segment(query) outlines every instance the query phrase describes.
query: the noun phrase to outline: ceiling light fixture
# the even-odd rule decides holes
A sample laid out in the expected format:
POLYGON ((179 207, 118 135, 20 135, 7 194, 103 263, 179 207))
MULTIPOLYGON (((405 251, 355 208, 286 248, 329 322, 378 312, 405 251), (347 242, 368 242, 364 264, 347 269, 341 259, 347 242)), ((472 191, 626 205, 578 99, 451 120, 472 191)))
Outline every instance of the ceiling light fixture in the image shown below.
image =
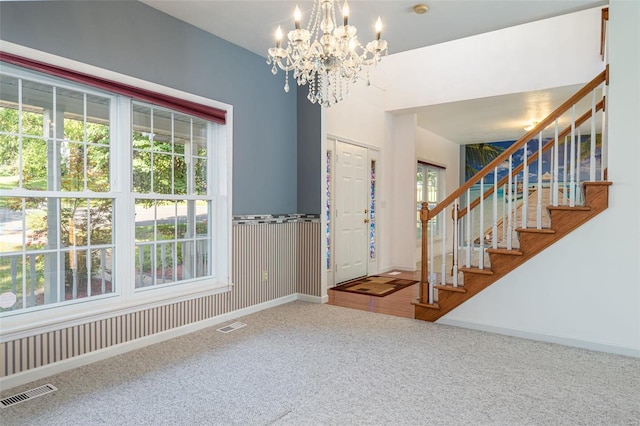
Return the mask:
POLYGON ((287 36, 288 40, 287 46, 283 47, 282 38, 283 34, 280 25, 276 31, 276 46, 268 50, 267 64, 272 64, 272 74, 277 74, 279 68, 285 72, 285 92, 289 91, 289 72, 293 70, 293 77, 299 86, 308 84, 309 90, 307 98, 313 103, 317 103, 328 108, 344 99, 344 95, 349 96, 349 85, 356 82, 362 69, 367 68, 367 85, 370 85, 368 71, 369 66, 376 65, 387 50, 387 42, 381 38, 382 24, 379 16, 375 25, 376 39, 369 42, 365 47, 358 41, 356 27, 348 24, 349 8, 347 1, 342 4, 342 25, 337 26, 335 8, 340 6, 340 0, 314 0, 309 22, 306 29, 301 28, 301 12, 297 5, 294 14, 295 29, 288 32, 287 36))
POLYGON ((413 7, 414 12, 419 15, 424 14, 428 11, 428 6, 425 4, 418 4, 413 7))
POLYGON ((530 124, 525 127, 524 128, 525 131, 531 131, 538 123, 538 121, 532 121, 530 124))

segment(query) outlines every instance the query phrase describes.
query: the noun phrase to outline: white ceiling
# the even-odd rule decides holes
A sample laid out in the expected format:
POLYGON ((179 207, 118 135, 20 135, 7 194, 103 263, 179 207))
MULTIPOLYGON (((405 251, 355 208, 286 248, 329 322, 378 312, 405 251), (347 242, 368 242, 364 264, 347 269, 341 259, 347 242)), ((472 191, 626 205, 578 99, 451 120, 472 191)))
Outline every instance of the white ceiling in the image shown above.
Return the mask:
MULTIPOLYGON (((383 38, 389 42, 389 55, 401 52, 590 8, 607 4, 606 0, 479 0, 377 1, 349 0, 351 24, 358 28, 360 40, 364 43, 374 37, 373 25, 378 15, 383 18, 383 38), (423 2, 430 8, 426 14, 418 15, 413 12, 413 6, 423 2)), ((304 23, 311 12, 312 0, 245 1, 238 0, 141 0, 148 5, 265 57, 267 49, 273 45, 275 28, 281 24, 285 32, 293 27, 292 13, 297 3, 302 9, 304 23)), ((575 86, 530 93, 514 94, 424 107, 417 110, 419 125, 448 139, 461 143, 514 139, 514 131, 518 131, 516 138, 522 135, 522 117, 531 115, 531 108, 539 107, 541 101, 553 109, 577 90, 575 86), (466 116, 464 129, 453 119, 462 113, 466 116)))

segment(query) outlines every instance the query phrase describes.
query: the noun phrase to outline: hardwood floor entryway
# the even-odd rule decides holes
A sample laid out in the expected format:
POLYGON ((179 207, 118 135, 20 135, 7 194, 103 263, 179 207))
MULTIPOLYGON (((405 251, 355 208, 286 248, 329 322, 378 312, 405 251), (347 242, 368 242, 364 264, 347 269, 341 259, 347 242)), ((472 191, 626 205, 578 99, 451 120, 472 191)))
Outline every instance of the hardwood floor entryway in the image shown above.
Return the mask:
MULTIPOLYGON (((331 305, 379 313, 408 318, 414 318, 414 307, 411 303, 416 301, 418 294, 418 289, 419 283, 410 286, 383 297, 379 297, 362 294, 352 293, 328 289, 329 304, 331 305)), ((393 271, 389 273, 378 274, 383 277, 390 277, 420 281, 420 272, 393 271)))

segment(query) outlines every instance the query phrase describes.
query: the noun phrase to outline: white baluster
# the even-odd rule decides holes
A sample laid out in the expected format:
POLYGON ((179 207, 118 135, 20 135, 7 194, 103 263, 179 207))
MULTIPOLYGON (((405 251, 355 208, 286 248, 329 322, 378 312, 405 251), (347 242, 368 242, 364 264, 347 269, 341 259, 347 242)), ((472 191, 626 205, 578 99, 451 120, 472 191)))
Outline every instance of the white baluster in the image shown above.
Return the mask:
POLYGON ((492 239, 492 247, 497 250, 498 245, 497 243, 498 225, 497 226, 498 220, 498 177, 497 168, 494 168, 494 180, 493 205, 493 213, 492 220, 493 218, 492 239))
POLYGON ((601 163, 600 180, 603 181, 605 180, 605 172, 608 166, 608 105, 609 105, 607 93, 608 93, 608 87, 605 83, 602 87, 603 98, 605 103, 601 112, 602 116, 602 133, 601 156, 601 163))
POLYGON ((575 154, 576 150, 575 143, 576 145, 575 132, 575 105, 573 105, 571 112, 571 135, 570 158, 570 169, 569 173, 570 181, 569 196, 570 194, 569 203, 570 207, 575 207, 575 154))
POLYGON ((446 222, 447 224, 446 208, 441 212, 442 234, 442 250, 441 273, 441 284, 446 286, 446 269, 447 247, 447 237, 446 222))
POLYGON ((568 174, 567 163, 568 158, 567 155, 567 150, 569 137, 567 136, 566 135, 563 146, 564 151, 563 164, 563 192, 562 190, 563 198, 563 205, 566 205, 568 200, 567 191, 567 172, 568 174))
POLYGON ((513 219, 514 227, 518 226, 518 189, 519 185, 518 176, 516 173, 514 176, 514 184, 513 182, 514 191, 513 206, 512 204, 513 210, 513 219))
POLYGON ((508 204, 507 213, 507 225, 508 223, 507 232, 507 249, 512 250, 512 241, 513 219, 512 215, 513 199, 513 171, 512 166, 513 160, 513 156, 511 155, 508 162, 508 187, 507 191, 508 195, 507 206, 508 204))
POLYGON ((430 243, 429 254, 429 269, 428 286, 428 303, 433 305, 434 301, 434 284, 435 278, 434 255, 434 226, 435 218, 432 218, 429 222, 430 228, 429 239, 430 243))
POLYGON ((528 228, 528 211, 529 179, 528 152, 528 142, 524 145, 523 154, 523 199, 521 217, 522 215, 522 228, 528 228))
POLYGON ((485 237, 484 232, 485 232, 484 219, 484 176, 480 180, 480 205, 479 216, 480 214, 478 232, 480 237, 479 240, 479 269, 484 269, 484 241, 485 237))
POLYGON ((596 179, 596 112, 596 90, 594 89, 592 93, 591 123, 590 158, 590 175, 589 180, 593 183, 596 179))
POLYGON ((556 119, 554 124, 555 132, 555 136, 553 150, 552 183, 552 206, 558 206, 558 189, 559 159, 559 130, 558 119, 556 119))
POLYGON ((503 233, 502 237, 502 241, 506 244, 507 236, 506 228, 507 222, 507 212, 508 190, 506 186, 507 185, 503 185, 503 190, 502 213, 502 229, 503 233))
POLYGON ((465 264, 468 269, 471 265, 471 249, 472 245, 471 234, 471 210, 470 206, 471 194, 470 189, 467 190, 467 195, 466 199, 467 203, 467 211, 465 224, 466 228, 465 233, 466 239, 465 237, 466 242, 465 251, 465 264))
POLYGON ((542 229, 542 166, 543 159, 542 158, 542 130, 538 136, 538 149, 537 180, 537 197, 536 220, 536 225, 537 229, 542 229))
POLYGON ((453 206, 453 217, 454 221, 453 226, 453 238, 454 242, 453 263, 452 274, 453 272, 453 286, 456 287, 458 286, 458 257, 459 241, 458 234, 459 230, 458 219, 458 211, 459 199, 455 199, 453 206))
POLYGON ((576 168, 575 175, 576 173, 575 185, 576 191, 574 203, 581 204, 581 195, 577 188, 580 188, 580 183, 581 163, 580 158, 581 160, 581 154, 582 150, 581 149, 582 145, 581 130, 579 126, 577 129, 576 152, 576 156, 575 160, 576 164, 576 168))

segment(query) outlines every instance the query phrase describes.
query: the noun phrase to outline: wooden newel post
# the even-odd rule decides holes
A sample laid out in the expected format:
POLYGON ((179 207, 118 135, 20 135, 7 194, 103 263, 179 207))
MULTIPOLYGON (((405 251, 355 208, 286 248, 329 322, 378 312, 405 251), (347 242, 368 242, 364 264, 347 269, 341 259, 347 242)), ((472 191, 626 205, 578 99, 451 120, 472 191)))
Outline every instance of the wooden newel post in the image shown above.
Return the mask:
POLYGON ((422 205, 420 213, 421 227, 421 271, 420 294, 420 303, 426 304, 431 302, 429 299, 429 288, 428 279, 429 275, 428 266, 428 229, 429 211, 427 202, 422 202, 422 205))

